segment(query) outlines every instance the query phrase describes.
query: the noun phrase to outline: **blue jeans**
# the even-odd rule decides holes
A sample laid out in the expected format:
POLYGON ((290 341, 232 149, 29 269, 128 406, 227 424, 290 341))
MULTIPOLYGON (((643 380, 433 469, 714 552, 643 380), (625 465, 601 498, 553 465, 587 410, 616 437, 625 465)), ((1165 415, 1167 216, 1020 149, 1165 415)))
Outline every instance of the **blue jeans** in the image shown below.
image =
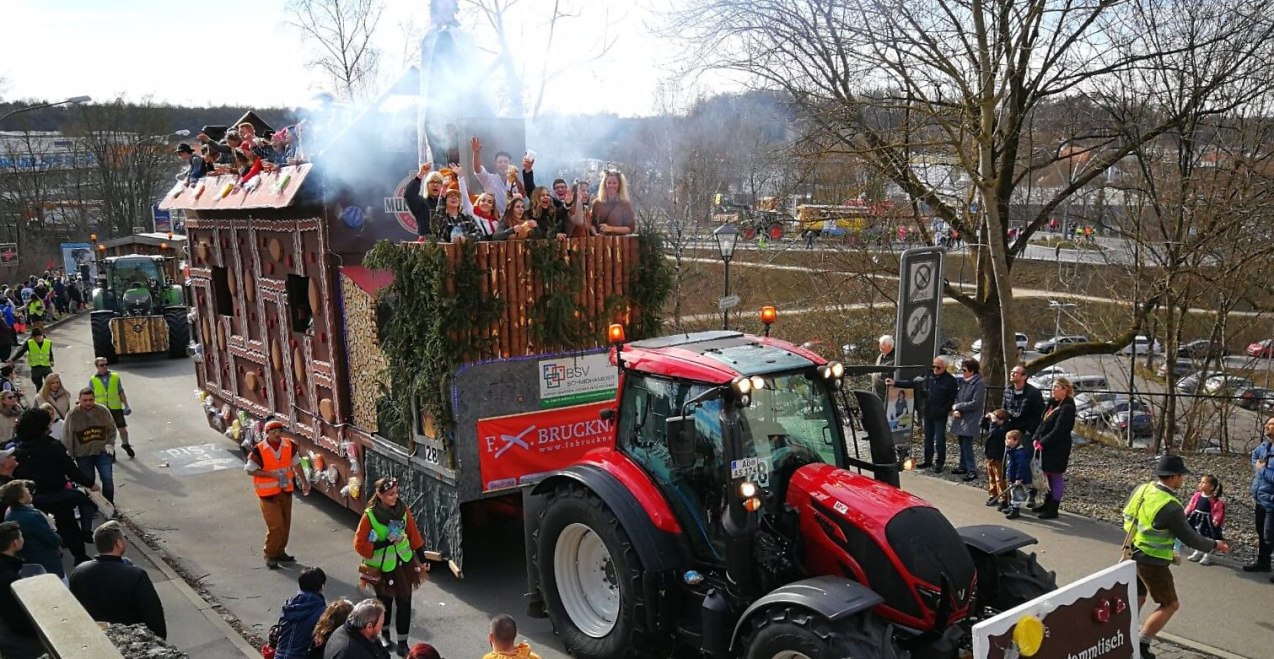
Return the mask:
POLYGON ((973 444, 974 436, 959 435, 958 437, 960 450, 960 456, 959 467, 965 470, 970 474, 977 474, 976 459, 974 451, 973 444))
POLYGON ((924 463, 931 463, 938 468, 944 466, 946 454, 945 432, 946 428, 946 416, 933 419, 925 418, 924 423, 924 463), (936 461, 934 461, 934 453, 936 449, 936 461))
POLYGON ((102 483, 102 495, 113 504, 114 502, 113 461, 111 456, 105 453, 94 456, 83 456, 75 458, 78 466, 91 480, 95 480, 95 473, 100 475, 102 483))

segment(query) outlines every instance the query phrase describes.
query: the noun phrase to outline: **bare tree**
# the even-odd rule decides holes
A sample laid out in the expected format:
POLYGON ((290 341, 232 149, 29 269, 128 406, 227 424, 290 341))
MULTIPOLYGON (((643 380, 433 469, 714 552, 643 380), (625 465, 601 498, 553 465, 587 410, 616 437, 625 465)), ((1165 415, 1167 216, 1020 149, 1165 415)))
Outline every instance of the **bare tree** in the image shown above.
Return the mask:
POLYGON ((349 101, 358 100, 375 80, 381 52, 371 43, 383 11, 382 0, 290 0, 287 8, 290 18, 288 24, 300 31, 306 43, 314 52, 314 57, 309 64, 320 69, 331 81, 339 98, 349 101))
MULTIPOLYGON (((604 57, 614 45, 619 33, 608 27, 598 34, 583 34, 573 29, 575 20, 582 16, 582 7, 588 4, 577 0, 537 0, 533 3, 523 4, 522 0, 466 0, 466 4, 475 10, 484 29, 494 35, 494 43, 489 46, 496 56, 496 65, 503 74, 509 109, 512 116, 536 117, 541 113, 546 93, 550 85, 580 62, 566 62, 552 56, 554 44, 563 39, 588 43, 584 60, 593 61, 604 57), (538 64, 538 71, 527 71, 531 62, 538 64), (514 30, 509 26, 523 26, 514 30), (535 47, 536 53, 528 52, 535 47)), ((609 7, 593 3, 593 7, 602 6, 606 16, 605 25, 611 26, 609 7)))
POLYGON ((93 184, 100 196, 104 223, 103 229, 107 236, 119 236, 133 233, 133 227, 149 225, 151 207, 159 197, 170 189, 180 165, 168 140, 171 131, 168 109, 145 102, 137 104, 116 100, 111 102, 84 106, 79 109, 77 125, 66 131, 81 140, 95 167, 93 184))
MULTIPOLYGON (((977 314, 984 336, 987 377, 997 381, 1014 356, 1013 262, 1056 210, 1131 153, 1183 122, 1183 111, 1224 112, 1187 97, 1180 108, 1152 107, 1134 89, 1126 90, 1115 104, 1107 94, 1121 75, 1176 52, 1208 57, 1224 53, 1234 67, 1207 69, 1200 84, 1213 89, 1263 75, 1271 30, 1268 1, 1228 0, 1207 3, 1207 26, 1157 18, 1174 15, 1188 0, 1135 0, 1089 3, 1050 0, 695 0, 673 17, 676 33, 695 46, 688 56, 696 68, 732 71, 761 87, 784 91, 812 123, 888 177, 904 195, 966 236, 977 236, 977 290, 970 295, 947 286, 946 293, 977 314), (1036 188, 1033 199, 1023 194, 1028 185, 1082 155, 1084 162, 1065 183, 1036 188), (958 176, 935 181, 915 158, 939 156, 958 176), (1012 242, 1007 232, 1016 217, 1025 228, 1012 242), (1037 130, 1051 114, 1051 131, 1037 130), (1082 112, 1061 112, 1069 102, 1082 112)), ((1093 343, 1085 352, 1112 351, 1129 340, 1155 300, 1147 297, 1133 323, 1110 341, 1093 343)), ((1064 350, 1046 360, 1065 359, 1064 350)))

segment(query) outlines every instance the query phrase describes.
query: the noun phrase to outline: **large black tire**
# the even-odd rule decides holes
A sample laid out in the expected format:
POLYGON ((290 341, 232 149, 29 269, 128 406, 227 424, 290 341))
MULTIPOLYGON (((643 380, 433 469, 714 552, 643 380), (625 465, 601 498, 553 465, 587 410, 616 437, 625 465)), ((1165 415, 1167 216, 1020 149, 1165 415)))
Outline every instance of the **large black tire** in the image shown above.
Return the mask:
POLYGON ((118 359, 113 346, 110 326, 110 322, 114 315, 113 311, 104 310, 91 312, 91 330, 95 357, 105 357, 109 363, 115 363, 118 359))
POLYGON ((783 224, 778 222, 774 222, 768 225, 766 230, 768 238, 773 241, 780 241, 783 239, 785 232, 783 224))
POLYGON ((187 349, 190 342, 190 330, 187 307, 172 306, 165 309, 164 314, 168 329, 169 344, 168 357, 174 359, 187 357, 187 349))
POLYGON ((989 556, 985 554, 975 557, 978 573, 979 590, 978 599, 980 607, 996 612, 1006 611, 1057 589, 1056 573, 1045 570, 1039 563, 1035 553, 1027 554, 1019 549, 1004 554, 989 556))
POLYGON ((750 629, 743 640, 742 653, 748 659, 785 659, 802 656, 812 659, 904 659, 910 655, 898 645, 892 635, 892 626, 872 614, 870 610, 861 612, 835 623, 805 609, 793 606, 777 606, 764 611, 753 619, 750 629))
MULTIPOLYGON (((594 493, 580 485, 568 484, 551 491, 540 513, 529 549, 534 552, 532 561, 539 573, 539 582, 548 614, 556 634, 561 637, 568 653, 582 659, 614 659, 669 655, 669 645, 666 639, 656 637, 647 626, 646 606, 659 606, 657 602, 644 602, 640 582, 643 566, 625 530, 617 518, 594 493), (609 555, 605 577, 608 587, 619 592, 619 603, 613 626, 605 633, 585 633, 566 610, 554 559, 560 543, 566 546, 570 536, 581 533, 580 524, 601 541, 609 555)), ((564 573, 563 580, 569 589, 570 576, 564 573)))

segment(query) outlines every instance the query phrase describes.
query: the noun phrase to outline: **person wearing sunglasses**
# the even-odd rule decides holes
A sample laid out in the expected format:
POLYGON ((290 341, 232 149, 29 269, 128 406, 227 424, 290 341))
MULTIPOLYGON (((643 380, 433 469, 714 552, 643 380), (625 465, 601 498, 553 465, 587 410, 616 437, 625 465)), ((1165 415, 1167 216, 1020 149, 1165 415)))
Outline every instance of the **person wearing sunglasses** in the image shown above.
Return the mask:
POLYGON ((959 385, 955 377, 948 372, 946 361, 940 356, 933 360, 930 372, 913 380, 895 380, 889 377, 885 381, 886 385, 904 389, 916 387, 923 398, 924 452, 923 462, 916 468, 932 468, 934 473, 941 473, 944 468, 946 453, 946 442, 945 435, 948 417, 956 400, 959 385))

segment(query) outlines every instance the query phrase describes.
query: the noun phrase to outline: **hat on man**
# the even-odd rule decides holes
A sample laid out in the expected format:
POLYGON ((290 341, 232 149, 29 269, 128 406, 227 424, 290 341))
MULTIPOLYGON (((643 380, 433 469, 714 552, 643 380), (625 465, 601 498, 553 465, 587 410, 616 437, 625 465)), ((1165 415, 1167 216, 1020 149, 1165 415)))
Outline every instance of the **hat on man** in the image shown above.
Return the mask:
POLYGON ((181 153, 193 154, 194 152, 190 144, 182 142, 176 147, 176 152, 180 154, 181 153))
POLYGON ((1155 474, 1160 477, 1180 475, 1185 475, 1190 473, 1185 464, 1183 458, 1177 455, 1165 455, 1160 457, 1155 474))
POLYGON ((263 429, 266 432, 277 429, 280 430, 284 429, 287 425, 281 421, 276 419, 272 419, 264 424, 263 429))

